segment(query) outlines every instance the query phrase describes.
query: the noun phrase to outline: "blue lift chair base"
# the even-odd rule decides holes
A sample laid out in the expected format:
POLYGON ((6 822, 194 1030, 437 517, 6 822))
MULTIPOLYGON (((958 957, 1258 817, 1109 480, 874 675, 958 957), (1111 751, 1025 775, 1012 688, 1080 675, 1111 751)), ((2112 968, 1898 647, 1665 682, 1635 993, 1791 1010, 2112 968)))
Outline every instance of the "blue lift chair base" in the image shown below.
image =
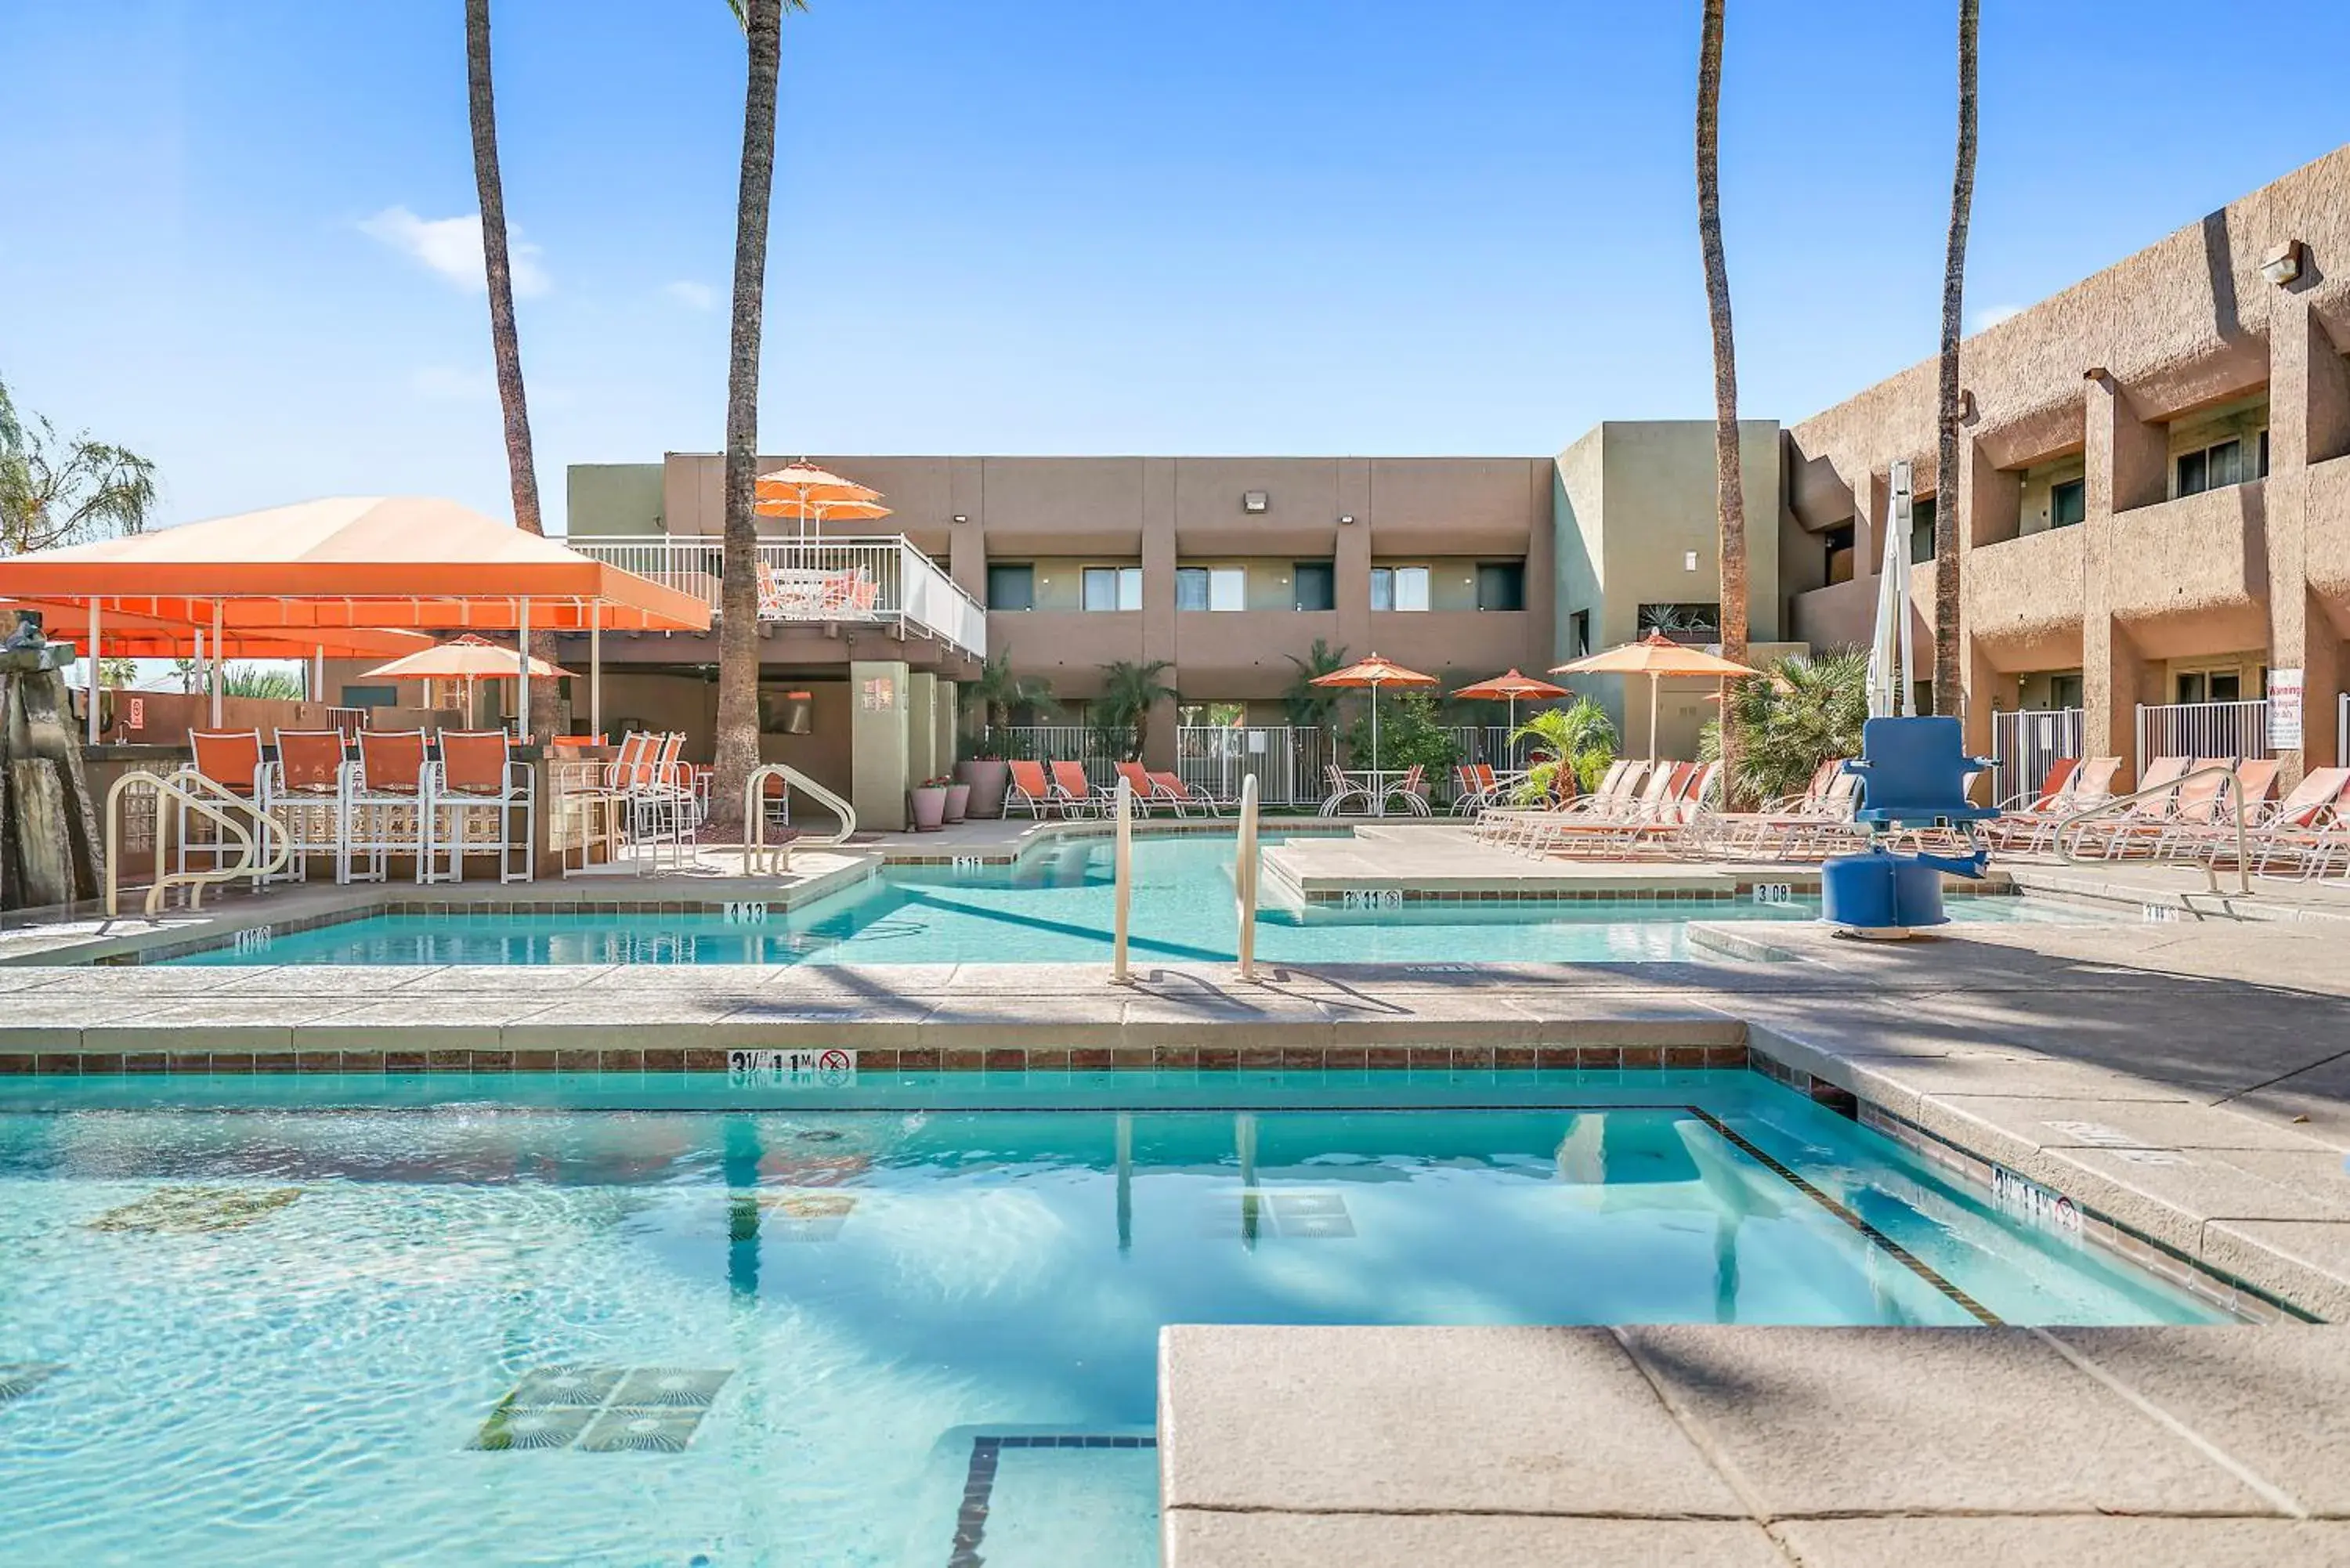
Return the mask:
POLYGON ((1971 841, 1974 824, 1997 816, 1994 809, 1974 805, 1963 794, 1967 776, 1991 763, 1966 755, 1960 720, 1943 717, 1896 718, 1873 718, 1864 724, 1862 756, 1845 764, 1862 780, 1855 821, 1868 828, 1873 842, 1866 852, 1830 858, 1823 867, 1823 920, 1849 934, 1883 940, 1905 939, 1917 929, 1944 923, 1942 876, 1981 877, 1989 857, 1980 846, 1965 857, 1894 852, 1883 841, 1888 834, 1941 826, 1963 830, 1971 841))

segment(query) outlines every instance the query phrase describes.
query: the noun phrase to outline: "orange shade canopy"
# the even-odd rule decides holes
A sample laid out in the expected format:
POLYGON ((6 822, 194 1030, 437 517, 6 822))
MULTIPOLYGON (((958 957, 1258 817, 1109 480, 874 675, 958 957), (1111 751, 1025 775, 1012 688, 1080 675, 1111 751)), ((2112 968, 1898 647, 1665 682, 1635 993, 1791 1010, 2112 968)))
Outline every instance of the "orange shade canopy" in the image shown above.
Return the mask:
POLYGON ((1595 673, 1636 674, 1662 678, 1684 677, 1734 678, 1760 673, 1752 668, 1669 639, 1659 633, 1651 632, 1648 637, 1555 667, 1551 673, 1595 673))
POLYGON ((1453 695, 1460 699, 1502 701, 1560 698, 1573 694, 1567 689, 1541 680, 1526 677, 1513 667, 1503 676, 1457 690, 1453 695))
POLYGON ((1318 687, 1376 688, 1387 685, 1411 686, 1433 686, 1439 684, 1435 678, 1388 661, 1375 652, 1367 659, 1336 671, 1313 679, 1310 683, 1318 687))
MULTIPOLYGON (((425 649, 365 672, 363 679, 399 680, 514 680, 518 678, 518 652, 469 633, 437 646, 425 649)), ((532 679, 567 678, 573 673, 533 656, 529 661, 532 679)))
POLYGON ((754 483, 754 501, 795 500, 804 505, 818 503, 879 500, 881 493, 799 459, 783 468, 758 476, 754 483))
MULTIPOLYGON (((220 656, 227 659, 307 659, 319 653, 331 658, 396 658, 428 648, 432 640, 421 633, 390 629, 329 628, 296 632, 239 628, 224 622, 220 656)), ((176 658, 194 653, 200 632, 209 650, 211 640, 208 608, 203 622, 192 623, 132 614, 110 607, 100 609, 99 653, 107 658, 176 658)), ((74 644, 78 653, 88 654, 88 609, 86 603, 0 602, 0 628, 13 628, 19 608, 39 612, 49 640, 74 644)))
POLYGON ((220 621, 244 633, 284 629, 302 642, 317 628, 518 628, 525 613, 533 629, 702 630, 710 624, 703 600, 626 572, 442 498, 396 496, 323 499, 0 560, 0 597, 88 604, 197 627, 220 621))

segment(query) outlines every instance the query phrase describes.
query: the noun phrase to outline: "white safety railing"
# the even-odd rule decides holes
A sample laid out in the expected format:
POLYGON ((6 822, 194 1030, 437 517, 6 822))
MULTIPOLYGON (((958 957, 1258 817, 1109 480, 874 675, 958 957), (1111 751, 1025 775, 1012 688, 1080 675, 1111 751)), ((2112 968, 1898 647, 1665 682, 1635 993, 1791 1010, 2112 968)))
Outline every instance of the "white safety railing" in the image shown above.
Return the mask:
POLYGON ((1219 800, 1236 799, 1245 781, 1254 780, 1260 800, 1266 805, 1316 805, 1326 794, 1324 763, 1328 754, 1328 734, 1319 728, 1298 726, 1181 726, 1177 732, 1177 773, 1187 787, 1219 800))
MULTIPOLYGON (((758 545, 758 615, 763 621, 816 623, 892 622, 922 631, 977 656, 985 655, 985 611, 950 575, 902 536, 827 538, 817 544, 764 538, 758 545)), ((715 537, 658 535, 572 538, 566 542, 581 554, 722 607, 723 543, 715 537)))
POLYGON ((2268 742, 2268 701, 2264 700, 2138 706, 2137 711, 2135 766, 2142 771, 2154 757, 2176 756, 2249 760, 2268 758, 2272 753, 2268 742))
POLYGON ((155 873, 145 898, 143 914, 151 920, 161 912, 170 888, 187 887, 189 909, 200 909, 203 888, 244 878, 274 876, 290 858, 291 839, 276 833, 276 850, 271 853, 272 824, 254 804, 191 769, 169 777, 145 770, 133 770, 114 781, 105 800, 106 831, 105 904, 109 919, 119 917, 122 799, 132 792, 151 800, 155 873), (205 871, 166 870, 165 849, 169 807, 174 803, 213 823, 219 833, 238 845, 240 853, 234 863, 205 871))
POLYGON ((1992 754, 1997 763, 1994 772, 1994 801, 2006 802, 2039 789, 2057 759, 2084 757, 2085 711, 2078 708, 2058 710, 2000 711, 1992 715, 1992 754))
POLYGON ((744 846, 743 863, 744 875, 780 875, 788 871, 792 842, 788 837, 770 848, 765 838, 767 822, 764 796, 765 782, 771 777, 783 781, 787 815, 789 789, 797 787, 838 818, 835 831, 816 841, 829 847, 846 844, 857 832, 858 819, 850 802, 787 764, 777 763, 760 765, 746 777, 743 799, 744 846))
POLYGON ((1114 915, 1112 984, 1128 985, 1134 983, 1129 968, 1129 946, 1132 898, 1132 823, 1134 808, 1132 784, 1128 778, 1120 774, 1116 786, 1114 868, 1114 915))
POLYGON ((1257 980, 1254 953, 1261 856, 1258 829, 1259 802, 1257 780, 1253 776, 1243 781, 1237 825, 1237 847, 1234 876, 1238 925, 1236 950, 1239 978, 1246 982, 1257 980))

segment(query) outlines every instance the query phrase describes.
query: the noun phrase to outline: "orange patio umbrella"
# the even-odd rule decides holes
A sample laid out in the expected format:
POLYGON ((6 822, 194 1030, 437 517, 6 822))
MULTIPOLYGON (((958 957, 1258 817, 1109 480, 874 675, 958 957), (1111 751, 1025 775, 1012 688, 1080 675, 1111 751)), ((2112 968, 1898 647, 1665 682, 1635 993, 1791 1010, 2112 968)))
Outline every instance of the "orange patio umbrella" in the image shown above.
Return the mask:
POLYGON ((1548 700, 1572 695, 1567 688, 1524 676, 1513 666, 1504 675, 1457 690, 1453 695, 1459 699, 1506 701, 1509 705, 1510 727, 1515 729, 1514 707, 1517 700, 1548 700))
POLYGON ((816 521, 818 533, 825 514, 845 519, 854 516, 872 517, 889 514, 886 508, 868 513, 850 512, 850 506, 879 503, 880 493, 801 459, 757 478, 754 483, 754 512, 758 514, 816 521))
POLYGON ((1372 693, 1372 769, 1377 772, 1379 764, 1378 696, 1380 687, 1390 684, 1413 688, 1431 687, 1440 684, 1436 678, 1391 663, 1374 652, 1367 659, 1336 671, 1312 679, 1311 684, 1319 687, 1340 688, 1368 688, 1372 693))
POLYGON ((1659 684, 1665 677, 1730 679, 1761 673, 1752 668, 1671 640, 1653 631, 1647 638, 1555 667, 1550 673, 1647 675, 1651 684, 1650 763, 1657 761, 1657 728, 1659 684))

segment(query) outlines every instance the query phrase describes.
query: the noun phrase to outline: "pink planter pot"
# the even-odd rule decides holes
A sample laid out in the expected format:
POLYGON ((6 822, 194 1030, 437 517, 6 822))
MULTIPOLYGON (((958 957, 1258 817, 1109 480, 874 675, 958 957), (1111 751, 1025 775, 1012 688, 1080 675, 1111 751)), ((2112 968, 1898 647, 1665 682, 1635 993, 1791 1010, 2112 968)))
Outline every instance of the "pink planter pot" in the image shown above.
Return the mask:
POLYGON ((960 783, 947 787, 943 821, 948 824, 959 824, 965 820, 972 790, 971 784, 960 783))
POLYGON ((941 831, 944 824, 949 791, 943 787, 918 787, 909 792, 911 828, 915 832, 941 831))

